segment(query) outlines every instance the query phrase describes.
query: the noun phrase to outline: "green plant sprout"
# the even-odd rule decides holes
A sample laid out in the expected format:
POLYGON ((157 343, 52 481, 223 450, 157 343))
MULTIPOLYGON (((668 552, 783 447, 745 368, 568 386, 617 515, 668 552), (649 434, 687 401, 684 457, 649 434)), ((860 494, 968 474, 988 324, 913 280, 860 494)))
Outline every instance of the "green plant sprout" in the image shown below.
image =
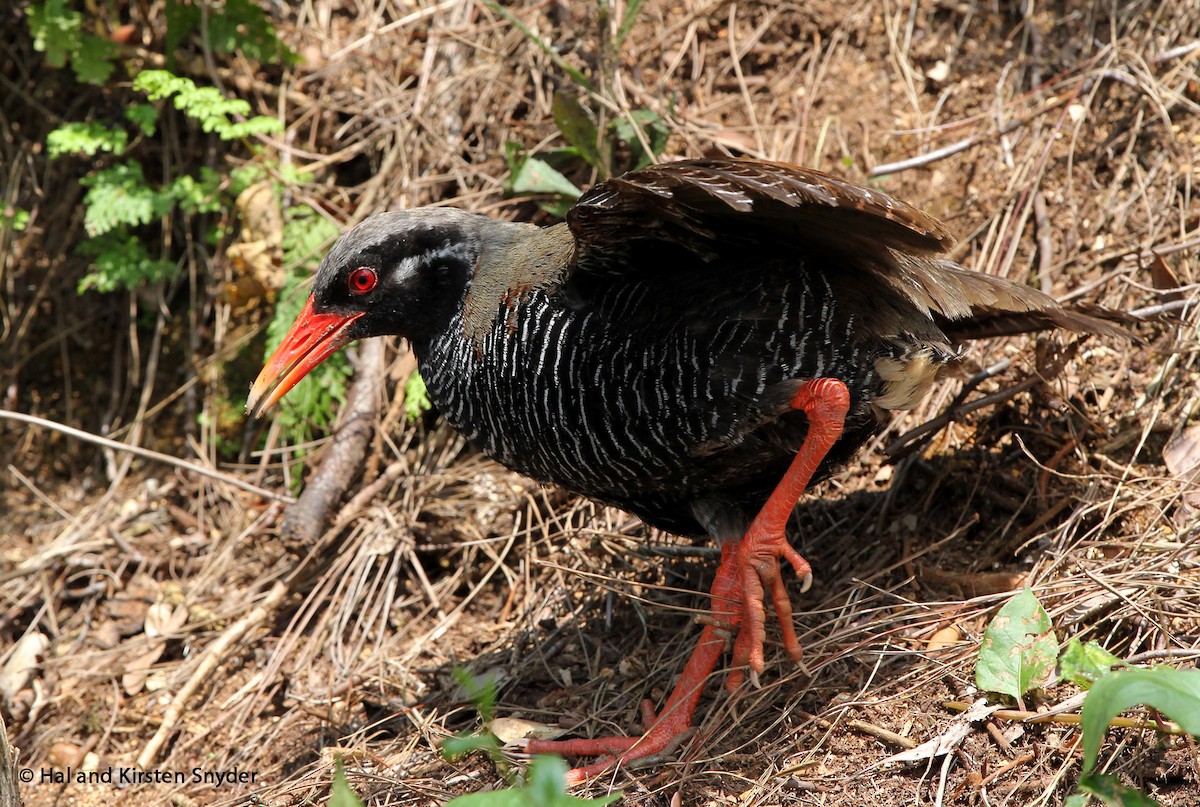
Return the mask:
MULTIPOLYGON (((1064 807, 1083 807, 1094 797, 1109 807, 1155 807, 1159 803, 1143 793, 1120 783, 1115 775, 1094 772, 1103 738, 1111 720, 1121 712, 1136 705, 1146 705, 1177 722, 1182 731, 1200 737, 1200 670, 1181 670, 1167 667, 1115 669, 1125 663, 1094 642, 1082 643, 1073 637, 1058 658, 1059 675, 1088 691, 1080 715, 1085 756, 1076 792, 1066 801, 1064 807)), ((1018 701, 1053 681, 1057 646, 1049 616, 1028 588, 1004 605, 986 628, 976 668, 976 685, 982 690, 1008 695, 1018 701)))
MULTIPOLYGON (((567 763, 558 755, 540 755, 534 758, 523 776, 517 772, 502 753, 500 741, 488 730, 473 732, 465 732, 442 743, 439 750, 447 760, 454 760, 470 752, 481 751, 488 755, 511 786, 497 790, 460 796, 447 803, 446 807, 605 807, 622 797, 620 791, 605 797, 591 799, 572 796, 566 792, 567 763)), ((451 673, 478 710, 485 726, 489 725, 494 717, 497 695, 495 681, 489 677, 475 676, 459 667, 451 673)))
POLYGON ((584 165, 591 167, 601 179, 651 164, 666 148, 670 131, 662 117, 650 109, 635 109, 609 120, 604 115, 605 107, 616 106, 610 100, 598 105, 599 114, 588 108, 583 98, 607 99, 620 49, 632 29, 642 5, 642 0, 629 3, 615 33, 609 35, 609 3, 603 0, 598 3, 600 38, 599 74, 595 83, 559 55, 552 46, 527 27, 511 12, 492 0, 484 0, 485 5, 516 28, 570 78, 579 92, 562 89, 555 91, 552 102, 553 120, 566 145, 532 156, 517 142, 506 143, 505 155, 509 171, 504 187, 508 193, 539 196, 538 205, 552 215, 562 217, 582 192, 564 173, 584 165))

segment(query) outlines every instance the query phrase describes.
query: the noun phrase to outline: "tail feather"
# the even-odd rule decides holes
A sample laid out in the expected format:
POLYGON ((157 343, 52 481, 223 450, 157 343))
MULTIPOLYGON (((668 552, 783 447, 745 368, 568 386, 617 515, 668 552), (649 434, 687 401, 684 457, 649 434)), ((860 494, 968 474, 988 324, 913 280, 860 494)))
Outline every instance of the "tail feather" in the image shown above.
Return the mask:
POLYGON ((1139 344, 1143 341, 1125 326, 1135 323, 1136 319, 1125 314, 1096 306, 1061 306, 1040 310, 1017 312, 983 308, 977 309, 968 317, 963 319, 939 321, 939 327, 955 342, 1021 334, 1059 328, 1078 333, 1095 334, 1126 339, 1139 344))
POLYGON ((945 334, 956 342, 960 341, 1018 334, 1060 328, 1079 333, 1087 333, 1121 338, 1137 342, 1142 341, 1126 327, 1136 324, 1137 319, 1124 313, 1089 304, 1063 305, 1038 290, 1004 279, 962 269, 944 260, 937 268, 946 285, 954 288, 957 299, 965 301, 970 309, 964 314, 961 308, 934 317, 945 334))

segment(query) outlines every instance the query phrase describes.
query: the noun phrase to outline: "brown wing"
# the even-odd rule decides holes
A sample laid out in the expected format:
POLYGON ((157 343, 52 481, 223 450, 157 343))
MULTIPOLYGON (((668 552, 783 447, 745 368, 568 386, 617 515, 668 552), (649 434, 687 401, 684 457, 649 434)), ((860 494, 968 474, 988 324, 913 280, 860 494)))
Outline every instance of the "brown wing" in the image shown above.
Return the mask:
POLYGON ((687 160, 644 168, 598 184, 583 195, 566 217, 581 250, 581 264, 604 272, 614 241, 668 240, 701 257, 740 252, 748 243, 760 251, 764 242, 841 253, 855 253, 881 261, 889 261, 888 249, 924 254, 942 252, 952 241, 940 223, 918 209, 878 192, 820 172, 782 163, 727 159, 723 160, 687 160))
POLYGON ((1079 331, 1129 335, 1097 317, 1062 309, 1053 299, 1032 288, 961 268, 940 256, 953 242, 942 224, 927 214, 884 193, 814 170, 781 163, 752 160, 715 159, 682 161, 652 166, 597 184, 582 196, 566 217, 577 246, 572 274, 646 279, 647 267, 673 263, 672 258, 686 252, 709 264, 802 256, 801 266, 829 273, 837 286, 852 287, 869 299, 894 291, 941 323, 958 322, 951 336, 975 337, 1035 330, 1057 326, 1079 331))

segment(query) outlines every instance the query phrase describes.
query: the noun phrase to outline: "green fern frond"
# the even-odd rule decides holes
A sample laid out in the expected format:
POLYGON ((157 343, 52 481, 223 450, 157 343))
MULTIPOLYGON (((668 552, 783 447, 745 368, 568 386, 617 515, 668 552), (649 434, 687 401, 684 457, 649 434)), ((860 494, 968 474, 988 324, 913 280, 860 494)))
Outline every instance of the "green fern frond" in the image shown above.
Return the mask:
POLYGON ((113 62, 118 53, 116 46, 106 39, 84 31, 82 13, 67 8, 65 0, 48 0, 42 3, 31 5, 26 12, 27 23, 32 37, 35 51, 45 53, 47 63, 54 68, 63 68, 69 61, 78 80, 89 83, 102 84, 107 81, 115 66, 113 62))
POLYGON ((79 245, 77 252, 92 259, 89 273, 78 284, 77 291, 81 294, 90 290, 108 293, 123 289, 129 290, 168 278, 175 269, 175 264, 169 261, 152 258, 143 242, 122 226, 99 237, 88 239, 79 245))
POLYGON ((111 127, 95 122, 70 122, 52 131, 47 136, 47 150, 50 157, 55 158, 70 154, 76 155, 93 156, 100 152, 109 152, 119 156, 124 153, 128 139, 127 133, 122 129, 111 127))
POLYGON ((113 230, 122 225, 145 225, 170 212, 175 203, 174 194, 150 187, 144 177, 141 164, 134 161, 128 161, 94 173, 80 181, 88 190, 85 196, 86 210, 84 220, 85 228, 89 236, 95 237, 113 230))
POLYGON ((217 134, 222 140, 241 139, 252 134, 283 131, 283 123, 277 119, 263 116, 254 117, 234 123, 233 118, 245 118, 251 114, 250 105, 242 99, 225 97, 215 87, 198 87, 190 79, 176 76, 166 70, 146 70, 138 74, 133 83, 134 89, 143 92, 153 101, 171 98, 175 108, 199 122, 204 132, 217 134))

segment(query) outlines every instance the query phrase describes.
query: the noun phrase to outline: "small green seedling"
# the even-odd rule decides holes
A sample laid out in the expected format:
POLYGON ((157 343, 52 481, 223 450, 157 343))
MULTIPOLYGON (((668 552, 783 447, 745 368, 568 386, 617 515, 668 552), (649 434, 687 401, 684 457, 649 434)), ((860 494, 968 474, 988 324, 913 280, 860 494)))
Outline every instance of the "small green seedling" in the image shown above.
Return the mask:
POLYGON ((1029 589, 1025 590, 1002 607, 986 629, 976 666, 976 683, 979 689, 1009 695, 1024 707, 1022 700, 1026 694, 1035 689, 1046 686, 1053 680, 1058 645, 1053 633, 1049 616, 1029 589))
MULTIPOLYGON (((492 791, 464 795, 451 800, 445 807, 605 807, 621 797, 619 792, 602 798, 590 799, 571 796, 566 791, 567 764, 558 755, 542 755, 535 757, 522 778, 502 753, 502 743, 487 730, 461 734, 442 743, 440 749, 444 757, 453 761, 466 753, 484 751, 511 786, 492 791)), ((495 681, 490 677, 472 675, 464 669, 455 669, 453 676, 479 711, 485 727, 493 721, 497 696, 495 681)))
MULTIPOLYGON (((1073 637, 1057 660, 1061 677, 1088 691, 1081 712, 1084 758, 1076 793, 1065 802, 1064 807, 1085 807, 1094 797, 1109 807, 1157 807, 1158 802, 1140 791, 1121 784, 1115 775, 1094 773, 1103 738, 1111 721, 1121 712, 1136 705, 1148 706, 1177 722, 1181 730, 1200 737, 1200 670, 1180 670, 1168 667, 1113 669, 1125 663, 1093 641, 1084 643, 1073 637)), ((979 689, 1009 695, 1019 701, 1035 689, 1048 685, 1053 679, 1057 646, 1048 614, 1028 588, 1004 605, 986 629, 976 668, 976 682, 979 689)))

